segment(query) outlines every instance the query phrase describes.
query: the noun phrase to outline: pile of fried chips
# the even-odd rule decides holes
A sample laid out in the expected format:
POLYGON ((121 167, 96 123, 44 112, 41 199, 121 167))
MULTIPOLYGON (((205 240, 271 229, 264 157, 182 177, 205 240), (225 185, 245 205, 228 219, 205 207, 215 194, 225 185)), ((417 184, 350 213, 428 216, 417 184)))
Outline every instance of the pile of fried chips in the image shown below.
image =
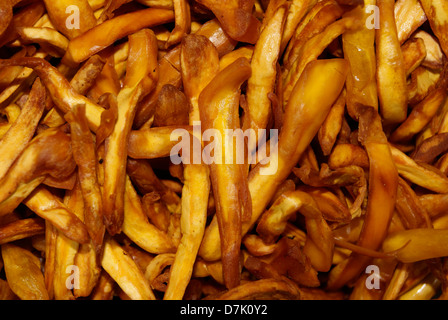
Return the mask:
POLYGON ((448 295, 448 97, 448 1, 436 0, 0 0, 0 299, 184 300, 299 299, 445 299, 448 295), (243 144, 220 143, 202 136, 208 129, 223 137, 229 130, 256 133, 255 137, 246 136, 243 144), (185 133, 192 150, 178 149, 179 130, 185 133), (234 161, 205 162, 202 155, 213 146, 215 159, 234 161), (235 152, 243 148, 244 162, 237 162, 235 152), (172 161, 175 152, 182 160, 179 164, 172 161))

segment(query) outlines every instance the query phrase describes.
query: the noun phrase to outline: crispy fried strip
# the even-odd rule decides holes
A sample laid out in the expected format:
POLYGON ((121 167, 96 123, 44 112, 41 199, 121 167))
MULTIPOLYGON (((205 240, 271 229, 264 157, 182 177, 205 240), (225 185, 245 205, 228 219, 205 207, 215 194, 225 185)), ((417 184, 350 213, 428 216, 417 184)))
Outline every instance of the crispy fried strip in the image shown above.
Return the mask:
POLYGON ((59 231, 57 231, 55 250, 55 254, 54 277, 53 281, 54 291, 54 300, 75 300, 71 289, 67 285, 67 278, 71 275, 71 272, 67 272, 75 263, 75 257, 78 250, 79 244, 78 242, 71 240, 66 237, 59 231))
MULTIPOLYGON (((359 115, 357 109, 360 104, 378 108, 378 97, 376 79, 376 68, 375 39, 375 29, 369 28, 364 24, 359 29, 347 31, 342 35, 342 39, 344 56, 349 62, 351 71, 347 79, 347 110, 350 116, 354 119, 358 119, 359 115)), ((375 5, 377 0, 366 0, 364 7, 358 7, 347 13, 346 16, 353 16, 364 21, 368 18, 369 12, 367 12, 368 6, 375 5)))
POLYGON ((310 194, 314 199, 325 220, 330 221, 347 222, 352 219, 352 215, 349 209, 347 204, 334 193, 331 191, 331 187, 326 188, 324 187, 315 187, 299 186, 298 189, 306 192, 310 194))
POLYGON ((173 9, 174 5, 173 0, 137 0, 137 2, 149 7, 158 8, 173 9))
POLYGON ((2 36, 6 29, 7 29, 13 18, 13 6, 11 2, 12 1, 7 0, 6 1, 2 1, 0 4, 0 36, 2 36))
POLYGON ((416 0, 397 0, 394 6, 394 14, 397 31, 397 34, 400 44, 403 44, 425 21, 426 23, 427 18, 420 1, 416 0))
POLYGON ((101 271, 98 282, 95 287, 91 295, 90 296, 92 300, 112 300, 114 296, 115 292, 115 286, 116 284, 113 278, 109 276, 109 274, 103 270, 101 271))
POLYGON ((99 126, 101 122, 101 114, 103 110, 101 107, 94 103, 84 96, 75 92, 68 81, 60 72, 44 59, 38 58, 22 58, 18 59, 0 60, 0 67, 2 66, 21 65, 33 69, 37 74, 49 92, 55 105, 64 113, 71 111, 71 105, 86 104, 87 116, 91 129, 95 131, 99 126))
POLYGON ((123 221, 124 209, 124 202, 127 150, 129 136, 134 120, 137 103, 142 97, 153 89, 157 80, 157 51, 158 53, 157 41, 153 32, 148 29, 143 29, 129 37, 129 56, 127 66, 127 72, 124 81, 124 85, 117 97, 118 109, 118 117, 113 131, 109 137, 105 140, 105 151, 103 197, 104 222, 110 235, 114 235, 120 233, 123 221))
MULTIPOLYGON (((394 131, 390 137, 390 141, 394 143, 404 143, 408 142, 428 124, 437 113, 443 103, 448 95, 446 84, 440 86, 435 90, 431 91, 425 99, 412 109, 411 113, 407 117, 405 121, 401 123, 399 127, 394 131)), ((443 79, 442 82, 446 82, 443 79)))
POLYGON ((65 35, 70 39, 76 38, 92 28, 97 25, 97 20, 94 15, 94 12, 87 0, 59 0, 61 1, 44 0, 47 11, 51 21, 58 31, 65 35), (74 20, 78 17, 78 21, 74 20), (76 10, 78 10, 77 14, 76 16, 76 10), (74 27, 70 28, 72 24, 74 27), (70 7, 75 6, 77 7, 70 7))
POLYGON ((22 239, 45 233, 45 224, 42 219, 38 218, 29 218, 25 219, 21 219, 2 226, 0 228, 0 245, 22 239))
POLYGON ((172 241, 167 234, 158 229, 148 221, 143 210, 140 198, 135 190, 129 177, 126 177, 126 184, 124 210, 123 233, 125 234, 139 246, 148 252, 156 254, 169 253, 175 252, 175 247, 172 241))
MULTIPOLYGON (((285 122, 279 136, 278 153, 278 159, 272 158, 269 164, 258 164, 249 175, 249 188, 252 199, 252 215, 250 221, 244 222, 242 228, 242 234, 245 235, 264 211, 280 183, 288 177, 292 169, 298 162, 310 142, 314 138, 332 106, 341 92, 348 72, 347 61, 339 59, 312 61, 305 69, 303 75, 296 84, 285 114, 285 122), (262 170, 268 170, 273 169, 274 173, 266 175, 262 170), (326 92, 324 96, 317 93, 326 92), (322 99, 315 99, 316 95, 322 99)), ((205 234, 199 254, 206 260, 214 261, 220 258, 220 251, 219 232, 217 223, 212 221, 205 234)))
MULTIPOLYGON (((164 296, 165 300, 174 300, 182 298, 192 275, 194 263, 204 234, 208 207, 208 201, 210 193, 210 168, 204 164, 191 164, 184 166, 184 185, 182 191, 182 204, 181 225, 182 237, 176 253, 175 260, 171 268, 171 274, 167 289, 164 296)), ((190 126, 200 119, 200 114, 198 101, 201 93, 219 71, 219 58, 217 49, 205 36, 197 35, 188 35, 182 40, 181 55, 181 70, 185 93, 191 104, 190 119, 190 126)))
POLYGON ((439 43, 434 36, 428 33, 423 30, 419 30, 415 32, 413 38, 421 38, 424 42, 426 51, 426 55, 422 65, 429 68, 436 69, 442 69, 444 61, 444 55, 441 48, 439 43))
POLYGON ((94 140, 88 125, 85 113, 85 106, 72 106, 73 111, 65 116, 70 125, 72 145, 73 149, 73 156, 78 167, 78 176, 85 204, 84 221, 94 245, 98 252, 101 247, 103 240, 105 229, 103 222, 103 215, 102 194, 98 180, 97 165, 97 158, 94 140))
MULTIPOLYGON (((76 249, 73 264, 78 268, 77 279, 77 286, 74 286, 73 291, 73 295, 76 297, 84 297, 89 296, 97 282, 100 272, 100 256, 94 246, 92 240, 87 243, 76 246, 76 244, 71 242, 71 246, 76 249)), ((80 184, 79 179, 72 190, 68 190, 65 195, 63 201, 65 206, 70 210, 83 222, 85 222, 85 208, 83 196, 80 184)), ((70 249, 66 251, 71 256, 71 251, 70 249)), ((69 245, 69 240, 64 242, 69 245)), ((64 277, 67 278, 67 273, 64 277)))
POLYGON ((403 56, 404 69, 406 70, 406 77, 408 77, 416 68, 420 66, 426 57, 427 54, 425 44, 423 39, 415 37, 405 42, 401 47, 403 56))
POLYGON ((421 203, 415 192, 407 182, 401 178, 399 180, 397 192, 396 209, 406 229, 410 229, 422 227, 431 227, 431 223, 430 218, 424 207, 421 203))
POLYGON ((301 52, 301 54, 294 63, 289 71, 284 75, 284 90, 283 95, 284 99, 283 104, 287 105, 293 90, 300 77, 309 62, 316 60, 326 47, 336 38, 348 30, 353 30, 357 28, 359 24, 358 20, 352 17, 348 17, 339 20, 331 24, 321 33, 314 36, 305 43, 301 52))
POLYGON ((324 155, 329 155, 331 152, 337 139, 337 137, 341 129, 344 115, 345 115, 346 97, 346 90, 343 91, 335 103, 332 107, 327 117, 319 130, 318 135, 318 139, 324 155))
POLYGON ((71 40, 65 55, 63 61, 70 65, 80 63, 86 60, 91 56, 99 52, 115 42, 117 40, 131 34, 135 33, 144 28, 148 28, 170 22, 174 19, 174 14, 171 10, 152 8, 146 9, 118 16, 94 27, 80 36, 71 40))
POLYGON ((199 0, 198 2, 211 10, 215 15, 222 25, 226 33, 235 40, 254 44, 258 39, 261 24, 252 13, 254 1, 250 0, 233 0, 225 1, 199 0))
POLYGON ((152 290, 142 271, 134 261, 112 237, 105 240, 103 257, 101 263, 101 264, 104 269, 118 284, 123 291, 133 300, 154 300, 156 299, 152 290))
POLYGON ((420 0, 421 4, 426 15, 429 21, 432 30, 439 41, 442 49, 444 53, 448 56, 448 35, 447 37, 448 29, 448 2, 441 0, 420 0))
POLYGON ((184 130, 187 132, 192 132, 193 130, 191 126, 168 126, 166 127, 156 127, 148 129, 134 130, 130 132, 128 147, 128 156, 134 159, 152 159, 170 156, 172 149, 179 143, 177 139, 182 137, 175 133, 178 130, 184 130))
MULTIPOLYGON (((436 134, 422 141, 416 148, 412 154, 413 159, 418 162, 433 163, 434 160, 442 154, 446 153, 448 150, 448 133, 439 133, 441 134, 436 134)), ((439 163, 435 166, 444 171, 439 167, 439 163)))
MULTIPOLYGON (((135 119, 135 128, 141 128, 143 124, 150 120, 153 115, 160 91, 165 84, 171 84, 179 88, 181 87, 182 81, 180 57, 181 53, 181 46, 179 45, 171 50, 159 60, 160 78, 156 87, 151 94, 146 97, 139 105, 135 119)), ((199 30, 195 32, 195 35, 201 35, 207 37, 214 45, 218 51, 220 57, 232 51, 235 47, 237 42, 229 37, 222 28, 218 20, 213 19, 203 24, 199 30)))
POLYGON ((118 9, 123 5, 130 2, 132 0, 108 0, 105 5, 103 11, 102 11, 100 16, 98 17, 97 24, 100 24, 107 20, 112 19, 114 16, 114 11, 118 9))
POLYGON ((262 299, 287 299, 298 300, 300 296, 300 293, 297 287, 289 281, 282 279, 261 279, 259 280, 247 282, 220 295, 213 297, 214 299, 221 300, 240 300, 245 299, 250 300, 259 298, 262 299))
MULTIPOLYGON (((234 157, 228 161, 229 148, 235 149, 233 141, 223 141, 223 145, 214 148, 217 159, 210 166, 213 192, 216 203, 216 214, 218 221, 223 254, 222 259, 225 284, 228 288, 236 287, 240 281, 240 257, 241 235, 241 223, 243 215, 250 216, 251 212, 244 212, 248 209, 244 202, 248 199, 244 195, 248 193, 247 186, 243 181, 242 166, 237 164, 234 157)), ((227 130, 234 130, 239 128, 239 116, 238 112, 241 86, 251 76, 252 70, 247 58, 240 58, 218 74, 202 92, 199 98, 199 108, 203 130, 216 129, 224 138, 227 130)))
POLYGON ((47 52, 52 56, 57 57, 62 57, 67 49, 69 42, 70 41, 57 31, 53 29, 46 27, 41 28, 33 27, 21 27, 16 29, 20 36, 21 41, 25 43, 36 43, 40 45, 47 52))
POLYGON ((272 112, 271 105, 271 101, 267 95, 274 92, 277 75, 277 71, 276 64, 279 59, 281 42, 288 9, 286 3, 277 9, 269 21, 264 21, 265 25, 255 46, 251 62, 252 74, 248 80, 246 96, 249 120, 250 121, 249 128, 255 130, 257 136, 254 140, 253 145, 249 146, 251 154, 257 148, 260 137, 258 135, 258 129, 266 129, 272 112))
POLYGON ((28 99, 16 121, 11 126, 7 133, 0 139, 0 180, 4 177, 9 169, 20 154, 26 147, 33 136, 44 111, 46 95, 45 89, 38 78, 33 85, 28 99))
POLYGON ((70 81, 70 84, 74 90, 78 93, 82 95, 86 95, 91 88, 96 82, 98 77, 101 73, 106 63, 102 57, 98 55, 94 55, 85 62, 82 66, 76 73, 70 81))
POLYGON ((54 298, 54 277, 56 258, 56 242, 58 231, 53 225, 52 223, 47 220, 45 222, 45 268, 44 272, 45 286, 48 292, 49 297, 52 299, 54 298))
POLYGON ((190 6, 188 0, 173 0, 175 17, 175 26, 169 37, 166 42, 165 46, 168 48, 174 45, 179 43, 184 35, 190 32, 191 23, 191 19, 190 6))
POLYGON ((72 153, 69 136, 57 129, 48 129, 37 136, 29 143, 20 156, 14 163, 1 181, 0 190, 0 204, 8 200, 15 192, 19 191, 21 198, 25 197, 33 190, 25 187, 30 182, 32 186, 37 187, 38 183, 32 183, 38 181, 42 182, 48 174, 55 178, 63 178, 71 175, 74 170, 76 165, 72 157, 72 153))
POLYGON ((168 253, 164 254, 161 254, 157 255, 154 259, 153 258, 146 268, 145 273, 145 277, 148 281, 150 284, 155 280, 157 276, 159 276, 166 267, 171 265, 174 261, 175 255, 174 253, 168 253))
POLYGON ((10 287, 15 294, 22 300, 48 300, 49 296, 45 286, 45 282, 44 277, 41 271, 41 264, 38 258, 29 251, 14 244, 5 244, 1 246, 1 251, 7 280, 10 287))
POLYGON ((293 36, 295 31, 297 27, 304 17, 312 7, 316 4, 317 0, 308 0, 304 1, 300 0, 293 0, 289 7, 288 14, 286 20, 281 43, 280 51, 282 54, 285 50, 289 42, 293 36))
POLYGON ((380 106, 380 112, 386 124, 399 123, 403 121, 407 115, 407 97, 406 74, 403 63, 403 57, 398 38, 394 15, 394 6, 395 2, 392 0, 377 0, 380 17, 380 25, 376 32, 377 83, 380 106))
POLYGON ((323 31, 326 27, 337 19, 340 18, 343 13, 342 8, 333 0, 327 0, 325 1, 319 1, 313 6, 302 20, 295 30, 294 34, 283 56, 283 65, 286 70, 290 70, 292 65, 296 61, 300 54, 304 44, 312 37, 318 33, 323 31))
POLYGON ((54 195, 47 189, 43 187, 37 187, 32 193, 24 202, 25 205, 39 216, 49 221, 68 238, 79 243, 86 243, 90 240, 88 232, 86 227, 82 221, 57 197, 54 195))
POLYGON ((332 262, 334 244, 332 232, 323 218, 321 213, 313 197, 307 193, 300 190, 296 190, 281 195, 274 203, 261 217, 257 226, 257 233, 264 238, 266 242, 270 243, 277 237, 284 232, 287 223, 290 217, 298 211, 304 215, 307 229, 307 237, 303 248, 304 252, 310 259, 311 263, 316 270, 325 272, 330 269, 332 262))
POLYGON ((448 178, 441 172, 433 166, 420 162, 418 163, 397 148, 391 145, 390 148, 392 155, 394 161, 400 175, 404 178, 413 183, 432 191, 439 193, 448 193, 448 178))
MULTIPOLYGON (((31 27, 44 15, 45 11, 45 7, 43 3, 39 1, 30 4, 20 9, 12 18, 11 22, 7 28, 3 33, 0 38, 0 46, 3 47, 4 45, 12 42, 18 38, 18 32, 16 31, 16 27, 31 27)), ((7 18, 7 14, 6 16, 3 18, 7 18)), ((5 5, 7 3, 3 2, 5 5)))
POLYGON ((447 241, 448 231, 443 229, 419 228, 415 228, 413 229, 399 231, 389 234, 383 243, 383 250, 388 251, 398 250, 396 254, 397 259, 402 262, 408 263, 435 258, 445 256, 447 255, 446 250, 446 246, 442 245, 447 241))
MULTIPOLYGON (((365 107, 360 114, 359 135, 359 140, 364 146, 368 154, 370 163, 369 178, 369 192, 368 205, 363 228, 356 245, 374 250, 377 250, 386 236, 391 218, 395 208, 395 202, 398 184, 398 173, 385 135, 382 128, 381 119, 377 111, 370 107, 365 107)), ((328 284, 329 288, 339 288, 359 275, 368 262, 368 258, 354 253, 349 258, 336 266, 331 272, 328 284)))

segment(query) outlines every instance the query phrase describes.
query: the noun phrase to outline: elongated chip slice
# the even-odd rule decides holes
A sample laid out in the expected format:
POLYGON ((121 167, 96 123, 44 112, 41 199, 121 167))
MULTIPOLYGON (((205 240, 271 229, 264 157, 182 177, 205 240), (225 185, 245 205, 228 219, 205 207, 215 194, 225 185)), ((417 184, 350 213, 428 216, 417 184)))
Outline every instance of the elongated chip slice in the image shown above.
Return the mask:
POLYGON ((424 100, 414 107, 409 115, 406 119, 392 134, 389 140, 394 143, 403 142, 407 142, 410 140, 425 127, 436 114, 448 95, 445 79, 441 79, 441 82, 436 89, 431 92, 424 100))
POLYGON ((394 146, 390 146, 394 162, 401 176, 415 184, 438 193, 448 193, 448 178, 439 170, 434 166, 420 162, 418 163, 394 146))
POLYGON ((360 23, 356 18, 350 17, 346 17, 331 24, 322 32, 314 36, 308 41, 305 44, 301 52, 301 54, 294 63, 289 71, 284 75, 284 99, 283 104, 286 106, 292 94, 292 91, 308 63, 317 59, 318 57, 331 42, 342 34, 347 31, 356 29, 360 23))
POLYGON ((114 235, 120 233, 124 217, 124 202, 127 148, 129 136, 134 120, 137 104, 140 99, 154 88, 157 78, 157 55, 158 49, 154 33, 150 29, 145 29, 134 34, 129 37, 129 55, 127 67, 127 71, 124 85, 117 97, 118 109, 118 117, 113 131, 109 137, 105 140, 105 154, 103 196, 104 221, 109 234, 114 235))
POLYGON ((69 44, 69 40, 57 31, 53 29, 44 27, 45 28, 27 27, 16 28, 19 34, 22 41, 26 43, 36 43, 43 47, 47 52, 53 56, 58 58, 63 56, 69 44))
POLYGON ((38 258, 29 251, 14 244, 5 244, 1 246, 1 251, 7 280, 10 287, 17 296, 24 300, 48 300, 49 296, 45 286, 44 277, 41 270, 41 264, 38 258))
POLYGON ((175 44, 179 43, 185 34, 189 33, 191 26, 191 15, 189 2, 186 0, 173 0, 174 7, 175 19, 175 26, 169 37, 166 42, 166 47, 170 47, 175 44))
POLYGON ((247 300, 256 299, 298 299, 300 295, 297 287, 289 281, 273 279, 263 279, 254 281, 243 284, 216 297, 219 300, 236 300, 249 299, 247 300))
MULTIPOLYGON (((375 28, 368 27, 366 23, 356 30, 352 30, 345 32, 342 36, 343 49, 345 58, 349 61, 351 71, 347 79, 347 111, 352 118, 357 119, 359 115, 357 109, 360 104, 372 106, 376 109, 378 108, 378 98, 376 78, 375 28)), ((367 21, 369 16, 368 7, 376 4, 376 0, 366 0, 364 7, 358 7, 347 13, 346 16, 354 16, 360 19, 367 21)))
POLYGON ((13 17, 13 9, 11 1, 3 1, 0 5, 0 36, 2 36, 5 31, 8 27, 13 17))
POLYGON ((88 0, 73 0, 75 1, 67 0, 57 1, 45 0, 44 2, 49 16, 52 23, 56 28, 59 31, 70 39, 73 39, 91 29, 97 24, 97 20, 94 15, 94 12, 89 3, 88 0))
POLYGON ((45 97, 46 99, 45 89, 38 78, 35 82, 31 91, 29 97, 18 118, 11 126, 7 133, 0 139, 0 180, 4 177, 10 167, 27 145, 32 138, 34 134, 45 107, 45 97))
POLYGON ((0 227, 0 244, 4 244, 36 235, 45 233, 45 224, 42 219, 38 218, 29 218, 15 221, 0 227))
POLYGON ((87 116, 91 129, 95 130, 100 126, 101 120, 101 114, 104 110, 99 106, 86 97, 75 92, 65 77, 58 70, 45 60, 40 58, 23 58, 19 59, 0 60, 0 66, 19 65, 31 68, 36 72, 45 86, 48 90, 54 103, 61 111, 65 113, 70 111, 72 105, 82 104, 86 104, 87 116))
POLYGON ((378 93, 380 104, 380 112, 386 124, 397 123, 401 122, 406 118, 407 112, 407 97, 406 74, 403 63, 403 58, 398 38, 394 15, 394 1, 388 0, 378 0, 379 13, 381 17, 379 29, 376 30, 377 77, 378 93))
MULTIPOLYGON (((182 299, 191 277, 199 248, 204 235, 208 206, 208 201, 211 189, 210 182, 210 169, 201 160, 200 164, 187 164, 184 168, 184 183, 182 191, 182 204, 181 225, 182 237, 176 253, 175 260, 171 268, 171 274, 168 286, 164 296, 165 300, 182 299)), ((181 70, 185 93, 191 104, 189 120, 191 125, 200 120, 200 114, 198 101, 201 93, 219 71, 219 58, 217 49, 205 36, 197 35, 190 35, 183 38, 181 50, 181 70)), ((201 137, 194 137, 200 141, 202 141, 201 137)), ((202 155, 202 146, 200 150, 202 155)))
MULTIPOLYGON (((359 139, 368 153, 370 166, 369 183, 369 194, 368 205, 364 225, 358 240, 357 245, 373 250, 377 250, 386 236, 391 218, 395 208, 395 203, 398 184, 398 172, 396 167, 385 135, 382 128, 381 119, 377 111, 370 107, 365 107, 360 116, 360 128, 359 139)), ((368 257, 353 253, 350 257, 339 264, 331 271, 330 277, 328 285, 332 288, 339 288, 359 275, 366 266, 369 261, 368 257)))
MULTIPOLYGON (((56 179, 68 177, 75 169, 76 164, 73 159, 70 141, 70 137, 57 128, 55 129, 49 129, 36 136, 27 146, 15 162, 2 180, 0 188, 0 203, 7 201, 17 191, 21 191, 20 196, 22 200, 30 194, 34 190, 26 187, 26 185, 32 182, 42 182, 48 174, 56 179)), ((32 187, 36 188, 40 183, 32 183, 32 187)))
POLYGON ((437 230, 430 228, 415 228, 413 229, 405 230, 392 233, 386 238, 383 244, 383 249, 386 251, 393 251, 398 250, 395 257, 400 261, 408 263, 439 257, 446 256, 445 247, 446 246, 440 245, 446 241, 447 234, 446 230, 437 230))
POLYGON ((114 239, 108 238, 105 242, 103 257, 101 263, 101 264, 104 269, 118 284, 123 291, 133 300, 155 300, 154 294, 142 271, 134 261, 114 239))
POLYGON ((38 187, 24 202, 24 204, 39 216, 49 221, 61 232, 70 239, 80 243, 87 243, 90 239, 87 229, 83 222, 58 198, 45 188, 43 187, 38 187))
MULTIPOLYGON (((329 60, 320 60, 311 62, 305 69, 294 89, 287 107, 285 115, 285 122, 279 136, 278 151, 278 157, 271 153, 271 161, 267 164, 258 164, 249 175, 249 188, 252 200, 252 215, 250 221, 244 222, 242 228, 242 234, 245 235, 264 211, 280 183, 285 180, 304 152, 309 143, 315 136, 333 104, 341 93, 347 74, 347 61, 340 59, 331 59, 329 60), (326 91, 326 96, 319 95, 323 100, 315 100, 316 93, 326 91)), ((220 247, 218 225, 212 221, 206 231, 199 254, 205 259, 213 261, 219 259, 221 254, 220 247)))
POLYGON ((257 135, 254 141, 255 145, 249 146, 251 154, 255 150, 261 137, 258 137, 258 129, 266 130, 271 113, 271 102, 267 94, 273 93, 277 75, 277 70, 276 65, 280 55, 280 49, 287 11, 287 6, 283 5, 276 10, 275 13, 269 21, 265 21, 266 25, 262 31, 255 47, 251 62, 252 74, 248 81, 247 87, 246 98, 250 122, 249 128, 254 130, 257 135))
POLYGON ((125 207, 123 226, 123 232, 139 246, 148 252, 156 254, 171 253, 176 250, 174 244, 165 232, 163 232, 149 222, 142 208, 141 200, 133 186, 129 176, 126 180, 125 207))
MULTIPOLYGON (((229 149, 235 150, 232 136, 231 141, 223 141, 222 145, 215 145, 214 152, 214 161, 210 164, 213 192, 216 203, 216 213, 220 229, 220 237, 222 241, 222 249, 223 255, 222 259, 225 285, 229 288, 237 286, 240 281, 241 222, 244 215, 250 216, 252 212, 243 212, 247 210, 248 191, 247 186, 244 182, 243 167, 237 163, 235 155, 229 159, 229 149)), ((226 137, 226 131, 239 129, 239 115, 238 111, 241 86, 250 77, 252 70, 246 58, 240 58, 218 74, 202 92, 199 98, 199 106, 203 130, 216 130, 222 137, 226 137), (221 105, 227 106, 224 110, 221 105)))
POLYGON ((446 56, 448 54, 448 39, 447 35, 448 21, 448 5, 445 1, 441 0, 436 0, 432 1, 426 0, 420 0, 421 4, 425 12, 431 26, 431 28, 438 39, 440 43, 442 49, 446 56))
POLYGON ((88 229, 90 237, 99 253, 102 244, 105 231, 103 220, 103 213, 102 194, 98 180, 97 165, 97 159, 93 137, 89 128, 85 114, 85 106, 74 106, 72 112, 66 115, 66 118, 70 124, 71 135, 73 150, 73 155, 78 167, 78 177, 83 196, 85 203, 84 221, 88 229))
POLYGON ((174 17, 173 11, 164 9, 148 8, 116 17, 96 26, 78 37, 70 41, 67 52, 64 57, 64 61, 68 64, 75 64, 80 63, 109 46, 115 41, 120 39, 128 35, 135 33, 144 28, 153 27, 157 25, 172 21, 174 17))
POLYGON ((397 34, 400 44, 404 43, 412 34, 418 28, 428 19, 419 0, 397 0, 394 6, 394 11, 395 21, 397 29, 397 34))
POLYGON ((232 0, 219 2, 208 0, 197 1, 212 10, 215 15, 221 23, 226 33, 232 38, 238 41, 252 43, 252 44, 256 42, 258 38, 261 25, 252 12, 254 2, 245 0, 241 1, 237 0, 232 0))

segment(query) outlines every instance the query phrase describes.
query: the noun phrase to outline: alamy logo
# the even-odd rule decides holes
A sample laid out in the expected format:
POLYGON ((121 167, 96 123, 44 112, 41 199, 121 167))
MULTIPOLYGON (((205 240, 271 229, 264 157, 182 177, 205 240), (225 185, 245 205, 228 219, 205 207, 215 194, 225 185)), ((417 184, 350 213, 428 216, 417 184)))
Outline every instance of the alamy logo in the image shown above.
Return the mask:
POLYGON ((272 175, 276 173, 278 168, 278 129, 264 130, 260 130, 248 129, 244 131, 241 129, 226 129, 223 135, 219 130, 213 129, 209 129, 202 131, 201 122, 193 122, 193 132, 183 129, 177 129, 172 132, 170 138, 172 142, 179 141, 171 150, 170 157, 173 164, 236 164, 261 164, 260 174, 265 175, 272 175), (202 148, 203 141, 205 144, 204 148, 202 148))
POLYGON ((78 6, 74 5, 71 5, 66 8, 66 14, 70 14, 66 20, 66 28, 70 30, 75 29, 80 29, 80 10, 78 6))
POLYGON ((367 19, 365 24, 367 29, 371 30, 374 29, 379 29, 380 27, 380 14, 379 7, 375 5, 367 5, 365 8, 365 12, 366 14, 370 14, 367 19))

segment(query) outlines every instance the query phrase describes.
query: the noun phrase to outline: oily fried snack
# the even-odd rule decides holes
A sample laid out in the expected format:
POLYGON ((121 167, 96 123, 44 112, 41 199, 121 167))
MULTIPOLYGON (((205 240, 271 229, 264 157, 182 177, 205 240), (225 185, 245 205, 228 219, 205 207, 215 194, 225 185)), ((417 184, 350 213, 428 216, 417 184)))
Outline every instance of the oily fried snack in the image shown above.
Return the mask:
POLYGON ((1 246, 2 259, 3 259, 6 276, 8 283, 14 293, 23 300, 48 300, 49 296, 45 286, 44 277, 40 270, 41 270, 41 263, 38 258, 32 252, 13 244, 5 244, 1 246))
POLYGON ((124 86, 120 91, 117 97, 118 111, 118 115, 114 129, 105 142, 105 152, 103 198, 104 220, 107 229, 111 235, 120 234, 124 216, 124 201, 126 169, 127 147, 129 137, 135 114, 138 101, 149 92, 153 89, 158 76, 158 71, 156 59, 157 53, 156 39, 154 33, 148 29, 143 29, 129 37, 129 55, 126 76, 124 82, 124 86))
POLYGON ((448 295, 448 212, 448 137, 447 38, 448 4, 443 0, 0 0, 0 299, 107 300, 315 299, 378 300, 446 299, 448 295), (371 289, 379 281, 380 289, 371 289))
MULTIPOLYGON (((229 160, 229 148, 234 149, 233 145, 228 146, 224 141, 223 145, 214 147, 214 160, 210 166, 210 171, 214 197, 216 204, 216 213, 220 230, 220 239, 222 239, 222 253, 223 273, 225 285, 229 288, 236 287, 240 281, 240 268, 239 264, 240 258, 241 226, 244 219, 251 216, 250 202, 243 172, 243 166, 238 164, 235 154, 229 160)), ((203 124, 203 130, 216 129, 224 138, 226 130, 234 130, 239 128, 238 110, 241 86, 250 77, 252 72, 248 60, 244 58, 240 58, 219 73, 202 92, 199 97, 199 105, 201 120, 203 124), (226 106, 225 110, 222 105, 226 106)))
POLYGON ((378 77, 377 75, 378 96, 380 103, 380 112, 387 124, 402 122, 406 118, 407 112, 407 102, 406 71, 403 64, 403 56, 398 38, 394 15, 394 1, 388 0, 378 0, 379 13, 381 17, 379 28, 376 33, 376 45, 377 69, 378 77))
MULTIPOLYGON (((184 294, 190 280, 196 258, 205 230, 208 206, 208 200, 211 188, 210 183, 210 169, 201 160, 199 164, 187 164, 184 168, 184 183, 182 193, 182 199, 181 229, 182 235, 171 270, 170 280, 164 296, 165 300, 181 299, 184 294)), ((219 57, 216 48, 205 36, 197 35, 190 35, 183 38, 181 49, 181 71, 185 87, 184 91, 190 103, 189 125, 191 125, 200 120, 199 99, 202 92, 219 71, 219 57)), ((200 137, 192 137, 202 141, 200 137)))
POLYGON ((237 0, 223 1, 199 0, 198 2, 211 10, 221 23, 225 31, 232 39, 243 42, 254 43, 258 40, 261 24, 252 13, 254 2, 253 0, 242 0, 244 1, 237 0))
POLYGON ((47 176, 51 176, 57 179, 68 177, 75 169, 75 164, 72 157, 72 151, 69 136, 59 129, 48 129, 35 137, 28 145, 11 167, 2 180, 2 184, 0 188, 0 205, 5 206, 10 210, 3 209, 1 215, 8 214, 20 204, 38 185, 44 181, 47 176), (31 184, 31 188, 27 187, 31 184))
MULTIPOLYGON (((253 146, 250 146, 252 152, 257 147, 260 137, 258 135, 258 129, 265 129, 270 118, 271 108, 271 102, 267 94, 274 92, 274 87, 277 76, 277 70, 276 65, 279 57, 282 38, 287 11, 287 6, 284 4, 278 8, 270 19, 266 18, 265 25, 255 46, 251 61, 252 74, 248 80, 246 97, 249 121, 248 127, 254 130, 257 135, 253 146)), ((275 0, 270 3, 275 3, 275 0)))
POLYGON ((2 179, 5 175, 15 160, 25 148, 33 136, 44 110, 45 106, 46 93, 44 88, 39 79, 37 79, 33 85, 27 101, 20 114, 5 134, 0 140, 0 154, 2 155, 0 161, 0 179, 2 179))
POLYGON ((138 31, 144 28, 153 27, 157 25, 173 21, 174 15, 172 11, 163 9, 150 8, 126 14, 116 17, 96 26, 83 34, 71 40, 64 58, 67 64, 77 64, 86 60, 91 56, 110 46, 113 42, 138 31))
POLYGON ((55 28, 69 39, 73 39, 91 29, 97 24, 97 20, 95 17, 94 12, 87 0, 79 0, 73 1, 69 0, 57 1, 46 0, 44 1, 47 12, 52 23, 55 28), (68 13, 74 13, 79 12, 79 21, 75 21, 75 15, 71 21, 66 21, 70 18, 68 13), (72 23, 75 27, 71 27, 72 23))
POLYGON ((84 221, 88 229, 90 237, 99 253, 102 244, 105 230, 103 219, 103 210, 102 195, 98 179, 97 158, 94 140, 89 128, 85 114, 85 105, 81 106, 74 106, 73 111, 66 115, 70 127, 73 151, 73 156, 78 167, 78 178, 85 203, 84 221))
MULTIPOLYGON (((377 111, 370 107, 365 107, 361 112, 359 128, 360 128, 359 139, 369 155, 369 194, 367 210, 363 228, 357 243, 359 246, 374 250, 378 249, 387 234, 387 229, 394 211, 398 182, 398 172, 393 161, 393 158, 385 135, 382 128, 381 119, 377 111)), ((330 274, 329 287, 334 288, 338 288, 357 277, 369 261, 368 257, 359 255, 353 253, 350 257, 335 267, 330 274)))
MULTIPOLYGON (((285 180, 304 152, 309 143, 316 134, 334 102, 340 94, 347 75, 347 62, 343 60, 333 59, 332 60, 314 61, 306 67, 302 76, 297 83, 287 107, 283 129, 279 136, 278 149, 278 159, 273 158, 269 164, 258 164, 250 173, 248 179, 250 194, 257 194, 257 197, 252 197, 252 215, 250 221, 244 222, 242 232, 246 234, 263 212, 281 182, 285 180), (318 103, 314 98, 314 93, 324 89, 327 93, 318 103), (263 173, 263 170, 270 170, 269 166, 277 167, 271 175, 263 173), (266 185, 266 181, 276 181, 275 184, 266 185)), ((218 225, 212 222, 206 233, 199 253, 204 259, 213 261, 220 258, 218 225)))

